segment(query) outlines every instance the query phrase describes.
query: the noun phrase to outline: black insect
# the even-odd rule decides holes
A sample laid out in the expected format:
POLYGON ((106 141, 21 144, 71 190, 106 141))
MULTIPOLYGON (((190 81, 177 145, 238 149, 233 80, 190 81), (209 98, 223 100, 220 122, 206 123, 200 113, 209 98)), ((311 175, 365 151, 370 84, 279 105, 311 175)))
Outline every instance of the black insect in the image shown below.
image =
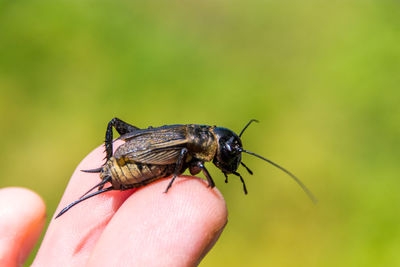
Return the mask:
POLYGON ((173 183, 176 177, 188 169, 193 176, 202 171, 208 181, 209 187, 213 188, 215 184, 203 163, 212 161, 225 175, 225 182, 228 182, 228 175, 232 174, 239 177, 243 185, 244 193, 247 194, 246 186, 242 177, 237 171, 240 163, 250 174, 254 174, 241 160, 242 151, 264 160, 285 172, 294 179, 314 202, 317 202, 313 195, 299 179, 284 168, 265 158, 252 152, 243 149, 240 137, 250 124, 258 120, 250 120, 238 135, 228 129, 221 127, 191 124, 185 125, 170 125, 154 128, 140 129, 117 118, 113 118, 109 123, 106 132, 105 141, 106 163, 99 168, 91 170, 81 170, 85 172, 100 173, 101 182, 93 187, 80 198, 63 209, 56 217, 60 217, 72 207, 81 202, 96 195, 113 190, 124 190, 141 187, 161 178, 173 175, 165 191, 165 194, 173 183), (113 126, 121 136, 115 140, 120 139, 126 141, 113 153, 113 126), (97 192, 88 194, 97 187, 97 192), (104 188, 107 183, 111 183, 111 186, 104 188))

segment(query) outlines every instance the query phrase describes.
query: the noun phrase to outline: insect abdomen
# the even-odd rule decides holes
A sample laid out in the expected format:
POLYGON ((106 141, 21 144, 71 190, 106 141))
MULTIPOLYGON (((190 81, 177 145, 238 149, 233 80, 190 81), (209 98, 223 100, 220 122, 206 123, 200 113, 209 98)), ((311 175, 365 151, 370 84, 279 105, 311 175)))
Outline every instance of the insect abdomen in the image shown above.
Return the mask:
POLYGON ((131 188, 135 188, 143 186, 151 182, 160 178, 166 177, 172 174, 174 170, 175 166, 174 164, 168 165, 159 165, 149 164, 133 163, 127 162, 122 165, 113 157, 107 161, 104 167, 102 172, 102 176, 111 176, 111 182, 113 187, 118 190, 123 190, 131 188))

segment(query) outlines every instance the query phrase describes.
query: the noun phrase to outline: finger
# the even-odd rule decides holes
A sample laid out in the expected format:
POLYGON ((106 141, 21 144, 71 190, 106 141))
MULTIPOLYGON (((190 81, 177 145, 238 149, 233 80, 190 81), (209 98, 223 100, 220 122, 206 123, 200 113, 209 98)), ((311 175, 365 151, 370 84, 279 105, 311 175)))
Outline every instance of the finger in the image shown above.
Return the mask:
POLYGON ((26 259, 40 236, 42 230, 45 223, 46 213, 46 208, 42 199, 35 193, 25 188, 9 187, 0 190, 0 266, 20 266, 26 259))
MULTIPOLYGON (((133 191, 130 190, 126 191, 113 191, 98 195, 83 202, 77 205, 60 217, 56 219, 52 218, 45 236, 36 258, 34 262, 34 266, 83 266, 86 262, 97 240, 110 219, 124 201, 133 191)), ((104 153, 104 146, 101 146, 90 153, 78 166, 73 174, 57 209, 56 214, 69 204, 77 199, 90 188, 101 181, 98 173, 85 173, 80 171, 83 169, 91 169, 99 167, 103 163, 104 153)))
POLYGON ((167 193, 163 193, 170 180, 167 178, 151 184, 139 190, 127 199, 109 223, 100 238, 89 260, 89 266, 192 266, 199 262, 216 241, 227 221, 227 209, 222 195, 215 189, 211 190, 204 181, 198 178, 190 178, 186 177, 178 179, 167 193))

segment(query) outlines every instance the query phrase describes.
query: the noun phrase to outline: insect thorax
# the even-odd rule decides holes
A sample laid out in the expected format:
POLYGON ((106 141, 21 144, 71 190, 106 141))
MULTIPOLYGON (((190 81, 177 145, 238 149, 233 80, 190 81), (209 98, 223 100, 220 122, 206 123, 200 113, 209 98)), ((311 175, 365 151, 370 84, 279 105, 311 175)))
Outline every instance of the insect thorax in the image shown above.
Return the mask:
POLYGON ((214 158, 217 148, 217 144, 216 139, 213 134, 210 130, 215 127, 199 125, 187 125, 187 134, 188 142, 187 147, 193 157, 200 160, 209 162, 214 158))

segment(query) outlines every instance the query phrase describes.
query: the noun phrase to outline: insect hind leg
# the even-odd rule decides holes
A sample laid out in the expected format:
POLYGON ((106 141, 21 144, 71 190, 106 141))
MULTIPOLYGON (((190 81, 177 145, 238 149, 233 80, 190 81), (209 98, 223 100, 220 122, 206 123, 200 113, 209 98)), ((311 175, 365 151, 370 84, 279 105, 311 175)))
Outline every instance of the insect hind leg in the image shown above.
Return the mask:
POLYGON ((113 151, 113 147, 112 143, 113 139, 113 132, 112 128, 114 127, 120 135, 121 135, 140 129, 119 119, 115 117, 108 123, 108 124, 105 137, 105 143, 106 159, 108 160, 112 157, 113 151))

